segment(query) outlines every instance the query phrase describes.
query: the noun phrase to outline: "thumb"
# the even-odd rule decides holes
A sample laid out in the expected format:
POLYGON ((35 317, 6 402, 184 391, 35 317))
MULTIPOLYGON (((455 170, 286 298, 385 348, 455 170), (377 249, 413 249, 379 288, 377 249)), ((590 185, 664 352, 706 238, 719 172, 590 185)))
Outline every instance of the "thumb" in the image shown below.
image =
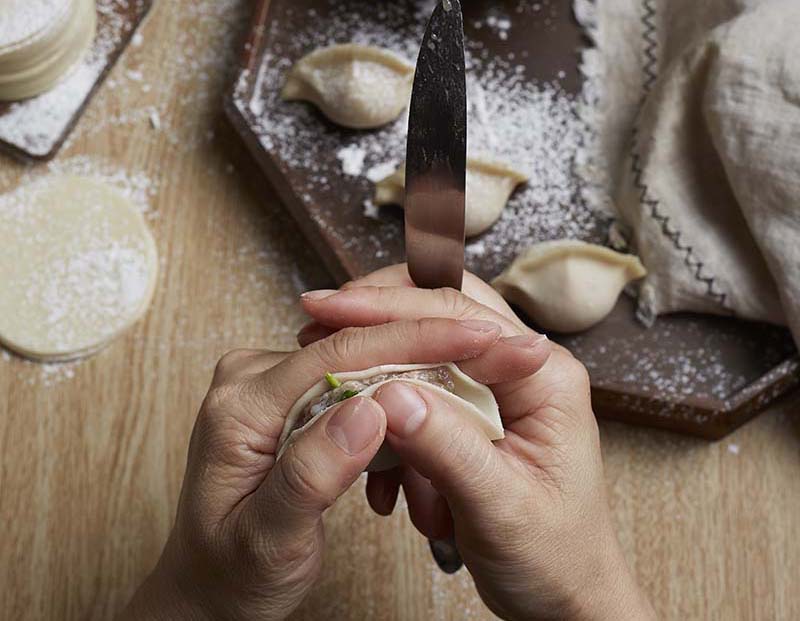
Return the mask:
POLYGON ((437 490, 446 497, 452 509, 484 502, 497 492, 501 465, 498 452, 475 422, 430 390, 413 384, 396 381, 384 385, 374 397, 382 407, 387 419, 386 438, 400 458, 432 483, 437 490))
POLYGON ((385 413, 373 399, 354 397, 336 406, 321 416, 302 432, 297 432, 291 437, 290 444, 270 472, 257 492, 257 510, 263 514, 264 521, 272 530, 282 534, 301 531, 315 527, 323 512, 353 484, 375 455, 384 439, 386 424, 385 413))

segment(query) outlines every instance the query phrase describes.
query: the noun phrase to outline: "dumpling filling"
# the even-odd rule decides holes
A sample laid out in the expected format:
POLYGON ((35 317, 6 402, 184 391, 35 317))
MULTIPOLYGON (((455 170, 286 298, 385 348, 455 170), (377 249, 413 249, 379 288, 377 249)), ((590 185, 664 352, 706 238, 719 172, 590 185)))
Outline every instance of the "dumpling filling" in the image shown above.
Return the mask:
POLYGON ((392 380, 412 379, 425 382, 439 387, 451 393, 455 393, 455 382, 449 369, 445 366, 432 368, 381 374, 357 380, 350 380, 340 383, 332 374, 327 374, 326 378, 332 389, 309 402, 302 414, 298 419, 295 429, 302 427, 334 405, 358 394, 373 385, 392 380))

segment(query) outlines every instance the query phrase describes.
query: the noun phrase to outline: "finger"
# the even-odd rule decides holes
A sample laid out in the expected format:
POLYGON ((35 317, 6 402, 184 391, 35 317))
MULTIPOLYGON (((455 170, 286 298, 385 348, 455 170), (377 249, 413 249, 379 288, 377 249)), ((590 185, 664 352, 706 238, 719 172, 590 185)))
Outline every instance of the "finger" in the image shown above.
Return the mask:
POLYGON ((475 380, 488 385, 495 385, 527 378, 537 373, 545 364, 549 358, 553 347, 552 343, 543 335, 532 333, 532 334, 507 337, 500 340, 480 356, 473 359, 461 362, 458 365, 461 370, 475 380))
POLYGON ((407 466, 402 484, 408 507, 409 517, 414 525, 420 533, 430 539, 438 540, 451 538, 453 534, 453 521, 447 501, 433 486, 429 480, 423 477, 412 468, 407 466))
MULTIPOLYGON (((462 289, 464 294, 478 302, 508 317, 512 320, 521 322, 502 297, 495 289, 478 277, 468 271, 464 271, 462 289)), ((408 273, 407 264, 403 263, 378 270, 362 278, 345 284, 342 288, 343 290, 367 286, 392 287, 400 287, 411 288, 416 287, 408 273)))
POLYGON ((503 419, 505 426, 521 434, 527 439, 536 439, 541 445, 577 439, 576 431, 596 432, 596 421, 592 410, 590 378, 586 369, 566 348, 553 344, 551 354, 539 372, 527 379, 499 384, 491 387, 499 403, 515 403, 518 407, 503 410, 503 419))
MULTIPOLYGON (((526 378, 538 372, 547 360, 552 350, 553 346, 544 335, 532 334, 502 338, 486 352, 477 358, 459 363, 461 370, 477 381, 489 385, 526 378)), ((297 336, 302 346, 306 346, 329 335, 332 329, 318 326, 326 336, 306 342, 301 333, 297 336)), ((308 335, 317 331, 309 330, 308 335)))
POLYGON ((320 324, 333 328, 341 328, 349 326, 367 326, 402 320, 415 319, 421 315, 462 319, 478 318, 491 320, 500 324, 506 337, 530 332, 520 322, 476 301, 453 289, 412 289, 401 287, 384 287, 360 286, 319 297, 310 292, 301 296, 301 303, 305 312, 320 324))
POLYGON ((499 453, 477 425, 434 393, 426 388, 395 380, 380 388, 374 397, 385 411, 387 422, 387 440, 403 462, 431 481, 433 485, 451 504, 451 509, 484 503, 486 499, 502 492, 504 486, 499 453))
POLYGON ((240 377, 263 372, 274 366, 287 357, 290 353, 255 349, 235 349, 222 356, 215 369, 213 383, 217 385, 234 381, 240 377))
POLYGON ((341 289, 349 289, 364 286, 383 286, 416 287, 409 274, 406 263, 401 263, 382 268, 358 279, 344 284, 341 289))
POLYGON ((291 443, 252 498, 253 508, 273 535, 288 537, 305 532, 316 525, 322 514, 342 494, 351 486, 378 451, 385 435, 385 416, 380 406, 373 399, 355 397, 339 404, 301 432, 292 436, 291 443))
POLYGON ((552 347, 545 337, 528 329, 522 330, 515 324, 502 315, 452 290, 415 290, 392 287, 362 287, 328 295, 323 298, 310 298, 303 301, 306 311, 320 323, 333 327, 373 325, 419 316, 420 312, 431 315, 463 319, 478 317, 495 321, 503 327, 504 333, 509 335, 479 357, 459 365, 463 371, 478 381, 489 384, 519 380, 534 374, 543 366, 550 354, 552 347))
POLYGON ((389 470, 377 472, 370 472, 367 479, 366 492, 367 499, 370 506, 378 515, 385 516, 390 516, 395 507, 403 474, 402 467, 397 467, 389 470))
POLYGON ((480 356, 500 338, 500 327, 495 323, 476 320, 459 321, 439 318, 427 318, 418 320, 394 322, 378 326, 344 329, 299 351, 254 381, 254 389, 265 397, 265 405, 282 418, 296 400, 328 372, 342 372, 363 370, 383 364, 434 363, 449 361, 458 362, 480 356))
POLYGON ((323 339, 335 333, 337 330, 323 325, 315 321, 312 321, 304 326, 297 334, 297 340, 300 347, 305 347, 315 342, 323 339))

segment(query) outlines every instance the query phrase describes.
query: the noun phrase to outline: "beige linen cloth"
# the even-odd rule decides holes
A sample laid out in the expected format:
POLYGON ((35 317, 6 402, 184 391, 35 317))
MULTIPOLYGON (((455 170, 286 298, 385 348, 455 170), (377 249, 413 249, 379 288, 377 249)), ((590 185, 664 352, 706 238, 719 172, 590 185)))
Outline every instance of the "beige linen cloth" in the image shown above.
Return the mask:
POLYGON ((796 342, 800 343, 800 0, 575 0, 575 14, 588 28, 597 46, 584 54, 583 69, 598 90, 599 115, 594 121, 599 133, 593 173, 629 232, 631 244, 650 271, 640 293, 640 317, 683 310, 732 315, 791 326, 796 342))

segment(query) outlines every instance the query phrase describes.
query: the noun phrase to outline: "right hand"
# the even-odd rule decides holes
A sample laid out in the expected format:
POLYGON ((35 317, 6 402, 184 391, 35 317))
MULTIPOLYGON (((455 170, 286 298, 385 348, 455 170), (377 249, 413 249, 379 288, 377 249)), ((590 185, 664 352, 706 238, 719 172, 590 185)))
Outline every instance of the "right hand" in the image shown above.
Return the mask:
MULTIPOLYGON (((386 385, 374 396, 387 415, 386 438, 406 465, 404 473, 371 474, 368 489, 371 504, 380 514, 391 512, 398 482, 402 480, 413 521, 425 536, 441 539, 454 532, 458 547, 484 601, 495 613, 507 619, 654 619, 654 612, 632 578, 616 537, 605 492, 598 428, 591 408, 589 379, 585 369, 566 349, 556 346, 543 368, 525 379, 477 378, 492 384, 506 429, 506 439, 492 444, 468 418, 461 416, 430 390, 397 381, 386 385)), ((404 266, 395 266, 347 286, 344 291, 322 298, 306 295, 302 304, 316 322, 312 330, 324 335, 348 325, 366 326, 422 316, 484 319, 501 325, 506 340, 537 343, 537 335, 521 323, 498 295, 480 280, 467 273, 464 285, 473 298, 450 290, 431 291, 409 288, 404 266)))

